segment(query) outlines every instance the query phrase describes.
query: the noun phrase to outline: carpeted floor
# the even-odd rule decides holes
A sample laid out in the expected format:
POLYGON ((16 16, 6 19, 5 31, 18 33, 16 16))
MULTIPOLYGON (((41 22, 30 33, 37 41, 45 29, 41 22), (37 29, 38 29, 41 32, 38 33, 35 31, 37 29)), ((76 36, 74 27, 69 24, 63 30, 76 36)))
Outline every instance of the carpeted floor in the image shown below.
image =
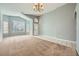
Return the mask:
POLYGON ((51 42, 40 39, 32 36, 18 36, 16 37, 12 37, 6 38, 1 42, 0 43, 0 55, 3 56, 9 56, 7 55, 12 56, 76 56, 77 54, 74 48, 73 50, 72 48, 61 45, 51 42))

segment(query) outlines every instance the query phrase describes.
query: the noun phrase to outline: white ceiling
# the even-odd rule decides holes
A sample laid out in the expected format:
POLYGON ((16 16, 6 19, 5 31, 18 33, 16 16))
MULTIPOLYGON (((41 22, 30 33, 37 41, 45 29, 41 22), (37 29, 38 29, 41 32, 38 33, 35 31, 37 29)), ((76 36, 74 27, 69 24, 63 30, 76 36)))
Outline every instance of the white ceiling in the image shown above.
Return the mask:
MULTIPOLYGON (((0 7, 12 10, 16 10, 25 14, 28 14, 37 15, 38 13, 34 11, 32 7, 33 5, 33 3, 2 3, 1 5, 0 3, 0 7)), ((45 3, 44 6, 45 4, 45 8, 42 13, 44 14, 54 10, 59 7, 65 5, 65 3, 45 3)))

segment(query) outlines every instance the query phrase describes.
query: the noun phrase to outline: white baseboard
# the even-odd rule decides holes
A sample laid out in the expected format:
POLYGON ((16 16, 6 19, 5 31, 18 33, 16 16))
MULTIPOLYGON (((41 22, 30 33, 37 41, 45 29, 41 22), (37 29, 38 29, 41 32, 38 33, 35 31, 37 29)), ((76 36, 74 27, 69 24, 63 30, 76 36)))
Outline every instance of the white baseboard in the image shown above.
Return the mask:
POLYGON ((54 37, 44 35, 40 36, 34 36, 39 38, 45 40, 47 40, 48 41, 57 43, 68 47, 75 48, 76 48, 76 42, 74 41, 67 40, 54 37))

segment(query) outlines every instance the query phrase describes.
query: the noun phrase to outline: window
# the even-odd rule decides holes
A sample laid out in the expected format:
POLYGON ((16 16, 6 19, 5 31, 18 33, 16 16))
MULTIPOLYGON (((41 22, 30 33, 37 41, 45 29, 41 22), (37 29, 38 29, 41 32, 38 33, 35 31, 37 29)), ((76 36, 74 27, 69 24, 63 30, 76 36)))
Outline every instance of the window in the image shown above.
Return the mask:
POLYGON ((8 33, 8 21, 3 21, 3 33, 8 33))
POLYGON ((25 32, 25 22, 23 21, 13 20, 15 21, 12 21, 13 26, 12 24, 13 29, 12 27, 12 32, 25 32))

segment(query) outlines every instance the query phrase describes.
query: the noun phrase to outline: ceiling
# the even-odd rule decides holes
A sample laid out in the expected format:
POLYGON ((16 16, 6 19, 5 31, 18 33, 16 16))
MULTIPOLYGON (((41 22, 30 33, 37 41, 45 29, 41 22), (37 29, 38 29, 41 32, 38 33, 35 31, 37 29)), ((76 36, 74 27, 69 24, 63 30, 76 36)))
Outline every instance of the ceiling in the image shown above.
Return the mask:
MULTIPOLYGON (((33 3, 2 3, 1 2, 0 7, 12 10, 16 10, 24 14, 39 15, 38 14, 38 13, 34 11, 32 7, 33 5, 33 3)), ((45 3, 44 6, 45 4, 45 8, 42 13, 44 14, 54 10, 59 7, 65 5, 65 3, 45 3)))

